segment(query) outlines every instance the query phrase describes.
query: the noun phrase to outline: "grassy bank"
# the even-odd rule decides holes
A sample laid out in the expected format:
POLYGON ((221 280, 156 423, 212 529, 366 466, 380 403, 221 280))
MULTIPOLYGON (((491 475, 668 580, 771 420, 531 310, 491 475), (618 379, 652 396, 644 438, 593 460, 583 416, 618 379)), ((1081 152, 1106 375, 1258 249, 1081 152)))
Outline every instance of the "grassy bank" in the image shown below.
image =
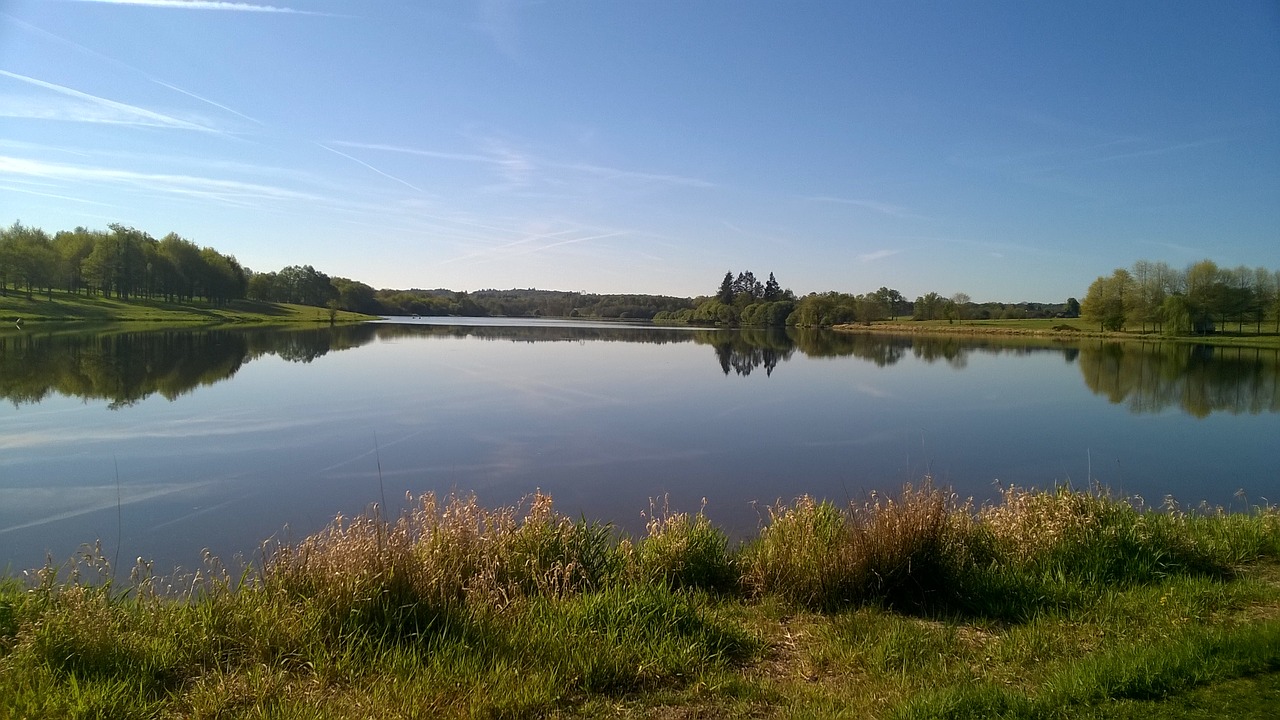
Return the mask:
POLYGON ((835 330, 854 332, 877 332, 895 334, 985 335, 1041 337, 1067 340, 1079 338, 1103 338, 1121 340, 1138 340, 1152 342, 1176 342, 1238 347, 1280 348, 1280 334, 1268 332, 1265 325, 1260 335, 1249 331, 1241 332, 1228 329, 1211 335, 1170 337, 1151 331, 1130 330, 1114 332, 1102 332, 1095 325, 1075 319, 974 320, 952 323, 942 320, 916 321, 880 321, 869 324, 836 325, 835 330))
MULTIPOLYGON (((138 299, 122 300, 97 296, 92 297, 55 291, 51 297, 36 293, 29 299, 10 290, 8 295, 0 296, 0 322, 12 326, 19 317, 26 324, 53 321, 81 321, 97 323, 113 322, 220 323, 251 322, 288 323, 329 321, 329 310, 324 308, 247 300, 235 300, 222 307, 201 302, 183 303, 169 303, 158 300, 138 299)), ((367 316, 340 311, 335 320, 343 322, 371 319, 367 316)))
POLYGON ((116 573, 96 550, 63 567, 50 567, 0 587, 0 717, 878 717, 1126 717, 1188 714, 1210 706, 1240 717, 1267 717, 1272 705, 1257 701, 1280 687, 1280 513, 1266 508, 1243 514, 1154 509, 1096 492, 1009 490, 1000 502, 977 509, 929 486, 842 507, 803 498, 769 509, 757 538, 736 547, 701 514, 653 513, 644 537, 621 539, 608 527, 563 517, 543 495, 514 508, 485 509, 468 498, 421 498, 414 511, 390 523, 372 515, 344 520, 294 545, 265 546, 256 568, 231 574, 212 557, 195 577, 158 578, 145 563, 116 573))

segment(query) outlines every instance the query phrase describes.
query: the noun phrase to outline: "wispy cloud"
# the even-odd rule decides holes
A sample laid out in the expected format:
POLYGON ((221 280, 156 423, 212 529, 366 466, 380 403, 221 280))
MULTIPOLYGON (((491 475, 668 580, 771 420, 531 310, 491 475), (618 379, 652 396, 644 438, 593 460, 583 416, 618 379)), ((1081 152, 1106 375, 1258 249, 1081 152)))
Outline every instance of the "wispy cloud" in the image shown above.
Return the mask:
POLYGON ((76 2, 138 6, 177 9, 252 12, 314 15, 325 14, 285 7, 237 2, 228 2, 212 0, 70 0, 76 2))
POLYGON ((722 220, 721 223, 730 230, 747 238, 757 241, 763 241, 786 248, 790 248, 794 246, 794 241, 785 236, 785 230, 783 235, 750 231, 738 225, 727 220, 722 220))
POLYGON ((492 189, 507 190, 525 187, 529 184, 534 174, 537 164, 533 157, 511 147, 504 142, 494 139, 490 139, 487 144, 491 155, 500 169, 503 183, 492 189))
POLYGON ((77 122, 132 125, 215 133, 221 132, 205 125, 177 118, 147 109, 97 96, 60 85, 0 69, 0 75, 25 84, 48 90, 70 99, 74 102, 51 103, 44 100, 11 96, 0 97, 0 116, 9 117, 77 122))
POLYGON ((60 194, 46 192, 8 185, 0 185, 0 188, 7 192, 13 192, 22 193, 34 196, 81 203, 105 207, 119 207, 108 203, 60 194))
POLYGON ((902 250, 885 249, 880 250, 858 255, 858 261, 865 263, 874 262, 880 260, 899 254, 902 250))
POLYGON ((546 232, 538 232, 525 234, 515 240, 470 252, 460 256, 440 261, 438 265, 456 263, 483 258, 491 260, 505 259, 538 253, 557 247, 620 236, 626 234, 623 230, 613 230, 582 235, 583 227, 546 232), (539 241, 554 240, 545 244, 539 241))
POLYGON ((70 182, 84 182, 123 186, 233 204, 254 204, 264 199, 277 201, 294 200, 316 201, 322 199, 314 195, 272 186, 228 180, 181 175, 142 173, 116 169, 54 163, 0 155, 0 176, 32 177, 70 182))
POLYGON ((874 200, 825 196, 807 198, 813 202, 829 203, 859 207, 871 210, 886 215, 902 218, 916 217, 909 209, 901 206, 874 200))
POLYGON ((1188 258, 1198 258, 1205 257, 1211 254, 1209 250, 1202 248, 1192 247, 1187 245, 1162 241, 1146 240, 1138 240, 1138 244, 1147 245, 1167 249, 1188 258))
POLYGON ((713 188, 717 186, 713 183, 702 179, 669 174, 639 172, 607 167, 585 164, 552 165, 555 167, 583 172, 611 179, 637 180, 641 181, 704 188, 713 188))
POLYGON ((491 138, 484 141, 486 153, 467 153, 421 149, 394 145, 341 141, 332 141, 327 144, 343 147, 397 153, 437 159, 491 165, 501 169, 508 186, 525 185, 530 181, 538 168, 573 171, 611 180, 633 181, 703 188, 715 188, 716 184, 703 179, 672 174, 647 172, 583 163, 548 162, 529 153, 512 148, 508 143, 491 138))
POLYGON ((488 255, 501 255, 509 250, 538 240, 558 237, 568 234, 571 230, 561 230, 561 231, 527 234, 515 240, 500 244, 495 246, 473 251, 460 256, 439 261, 441 265, 460 262, 488 255))
POLYGON ((621 231, 610 232, 587 236, 572 238, 532 248, 525 249, 520 255, 544 251, 549 249, 566 245, 598 240, 624 235, 625 233, 621 231))
POLYGON ((147 72, 119 60, 96 51, 81 44, 9 15, 4 15, 6 20, 34 34, 94 58, 137 74, 151 82, 259 125, 264 125, 261 121, 244 113, 196 93, 164 81, 147 72))
POLYGON ((350 148, 374 150, 441 159, 468 162, 493 164, 500 162, 495 158, 477 154, 461 153, 426 150, 390 145, 340 141, 331 141, 327 144, 350 148))
POLYGON ((1229 136, 1217 136, 1170 142, 1148 138, 1127 136, 1095 143, 1065 143, 1022 152, 1003 154, 952 155, 948 160, 960 166, 1009 173, 1022 180, 1033 181, 1089 166, 1129 160, 1169 156, 1234 140, 1229 136))
POLYGON ((37 143, 0 139, 0 148, 8 148, 13 150, 17 150, 40 153, 59 153, 72 155, 87 158, 92 156, 90 154, 76 149, 37 143))
POLYGON ((1171 154, 1228 141, 1230 138, 1213 137, 1192 141, 1170 144, 1166 144, 1148 148, 1101 156, 1082 161, 1081 164, 1103 163, 1129 159, 1160 156, 1171 154))

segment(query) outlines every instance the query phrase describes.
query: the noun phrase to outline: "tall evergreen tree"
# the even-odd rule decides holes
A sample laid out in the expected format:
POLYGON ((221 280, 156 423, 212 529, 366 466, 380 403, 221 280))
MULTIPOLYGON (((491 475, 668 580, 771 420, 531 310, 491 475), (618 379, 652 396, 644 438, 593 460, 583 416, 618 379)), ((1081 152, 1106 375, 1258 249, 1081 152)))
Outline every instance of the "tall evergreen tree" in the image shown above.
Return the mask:
POLYGON ((734 295, 734 282, 732 272, 726 272, 716 296, 717 300, 726 305, 732 304, 734 295))

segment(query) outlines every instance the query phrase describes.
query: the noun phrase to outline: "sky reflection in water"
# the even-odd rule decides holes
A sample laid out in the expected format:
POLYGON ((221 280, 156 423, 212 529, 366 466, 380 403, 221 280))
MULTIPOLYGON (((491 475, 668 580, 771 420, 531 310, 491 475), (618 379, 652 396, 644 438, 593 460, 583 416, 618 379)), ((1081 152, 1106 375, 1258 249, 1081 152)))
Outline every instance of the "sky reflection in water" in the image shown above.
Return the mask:
POLYGON ((153 558, 159 567, 192 566, 205 546, 224 556, 249 555, 267 536, 298 537, 381 499, 398 508, 407 493, 474 491, 485 504, 511 503, 538 488, 552 494, 560 511, 614 522, 636 532, 651 498, 669 497, 672 508, 706 511, 734 533, 752 533, 767 503, 808 493, 841 501, 931 475, 964 495, 991 497, 994 482, 1041 486, 1094 479, 1157 503, 1168 493, 1184 501, 1241 505, 1232 494, 1243 488, 1253 502, 1280 497, 1275 438, 1280 435, 1277 353, 1085 342, 1075 346, 794 332, 726 331, 532 323, 507 328, 490 320, 473 326, 386 325, 282 331, 266 329, 78 336, 5 333, 0 340, 0 481, 0 568, 25 569, 99 538, 110 553, 153 558))

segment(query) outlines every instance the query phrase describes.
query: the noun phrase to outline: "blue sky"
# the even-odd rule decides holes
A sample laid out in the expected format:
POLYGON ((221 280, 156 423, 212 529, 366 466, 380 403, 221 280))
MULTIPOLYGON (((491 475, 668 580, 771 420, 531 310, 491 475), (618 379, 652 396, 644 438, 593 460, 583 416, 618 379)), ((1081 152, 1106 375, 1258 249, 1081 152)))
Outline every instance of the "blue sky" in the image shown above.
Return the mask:
POLYGON ((1093 278, 1139 259, 1280 268, 1280 7, 1274 2, 827 2, 722 0, 264 0, 260 3, 174 0, 0 0, 0 222, 22 221, 51 231, 120 222, 159 236, 174 231, 262 271, 303 263, 380 287, 535 288, 690 295, 713 293, 725 270, 771 272, 795 291, 899 289, 905 295, 966 292, 976 300, 1055 301, 1082 295, 1093 278))

